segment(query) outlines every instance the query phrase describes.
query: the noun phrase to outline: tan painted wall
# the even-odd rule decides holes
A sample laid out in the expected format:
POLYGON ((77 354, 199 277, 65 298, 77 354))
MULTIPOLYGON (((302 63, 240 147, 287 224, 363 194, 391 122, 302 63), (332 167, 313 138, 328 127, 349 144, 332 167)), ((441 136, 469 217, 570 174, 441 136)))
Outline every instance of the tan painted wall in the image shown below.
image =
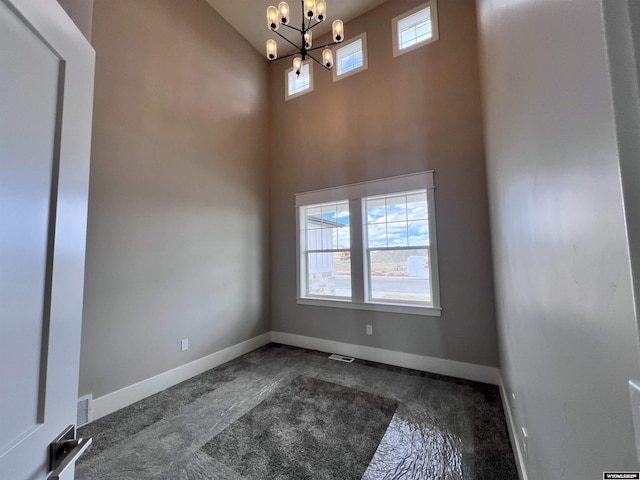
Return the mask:
POLYGON ((272 254, 272 330, 492 366, 498 365, 480 92, 475 4, 473 0, 439 1, 440 41, 393 59, 390 19, 422 3, 414 0, 388 2, 345 25, 347 39, 367 31, 369 56, 368 70, 333 84, 331 74, 315 65, 315 92, 284 102, 284 70, 290 67, 290 59, 271 64, 272 172, 271 210, 272 254), (294 193, 421 171, 435 169, 437 226, 443 315, 439 318, 296 305, 296 265, 294 193), (365 336, 365 324, 373 324, 375 335, 365 336))
MULTIPOLYGON (((602 478, 602 471, 638 471, 627 380, 640 378, 638 334, 631 277, 627 231, 637 231, 638 203, 628 190, 623 207, 620 166, 628 176, 637 170, 637 131, 630 112, 638 113, 637 81, 624 58, 633 56, 633 48, 620 40, 631 34, 626 2, 536 0, 532 2, 506 2, 498 0, 479 0, 488 167, 502 374, 508 392, 516 394, 516 402, 510 402, 518 432, 522 426, 528 431, 528 457, 524 463, 531 480, 602 478), (618 96, 635 88, 636 96, 618 96), (625 205, 629 218, 625 226, 625 205)), ((624 185, 637 190, 638 176, 625 178, 624 185)), ((632 245, 632 254, 638 254, 638 245, 632 245)))
POLYGON ((268 66, 258 53, 203 0, 95 0, 92 37, 97 59, 89 212, 86 283, 80 382, 80 394, 92 393, 98 397, 255 336, 269 330, 268 257, 268 184, 266 150, 268 66), (190 338, 190 350, 180 353, 180 339, 190 338))

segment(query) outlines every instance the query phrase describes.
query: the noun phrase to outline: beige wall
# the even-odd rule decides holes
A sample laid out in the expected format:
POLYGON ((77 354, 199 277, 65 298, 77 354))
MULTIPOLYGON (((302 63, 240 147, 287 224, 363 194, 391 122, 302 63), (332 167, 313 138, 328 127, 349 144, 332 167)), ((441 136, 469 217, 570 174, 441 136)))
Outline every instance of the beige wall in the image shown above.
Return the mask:
POLYGON ((272 264, 272 330, 492 366, 498 365, 480 92, 475 4, 473 0, 439 1, 440 41, 396 58, 392 55, 391 19, 421 3, 415 0, 388 2, 348 23, 345 28, 347 39, 367 31, 369 58, 369 69, 333 84, 331 74, 314 64, 314 92, 284 102, 284 70, 290 67, 290 59, 271 64, 272 180, 271 200, 272 264), (441 318, 296 305, 296 244, 294 193, 421 171, 435 169, 437 227, 443 313, 441 318), (373 324, 374 336, 365 335, 365 324, 373 324))
MULTIPOLYGON (((538 0, 534 2, 506 2, 499 0, 479 0, 488 168, 502 373, 508 392, 517 395, 510 404, 518 432, 522 426, 528 431, 528 459, 524 460, 530 479, 543 480, 601 478, 602 471, 638 471, 627 380, 640 377, 637 319, 635 314, 620 174, 621 160, 627 173, 637 171, 637 129, 620 107, 622 102, 639 114, 637 96, 618 97, 622 90, 638 92, 636 80, 623 59, 634 52, 629 45, 621 46, 620 38, 630 34, 626 2, 605 2, 605 17, 601 0, 580 1, 538 0), (615 106, 612 95, 612 77, 618 102, 615 106), (620 74, 633 85, 620 85, 620 74), (614 112, 620 121, 617 133, 614 112), (606 36, 604 18, 608 18, 606 36)), ((630 226, 638 222, 637 202, 628 194, 630 226)), ((625 185, 637 188, 638 176, 626 179, 625 185)))
POLYGON ((262 57, 203 0, 96 0, 94 7, 93 42, 97 57, 86 273, 85 312, 82 336, 80 394, 92 393, 98 397, 255 336, 269 330, 268 257, 268 183, 266 150, 268 66, 262 57), (180 353, 180 339, 190 338, 190 350, 180 353))

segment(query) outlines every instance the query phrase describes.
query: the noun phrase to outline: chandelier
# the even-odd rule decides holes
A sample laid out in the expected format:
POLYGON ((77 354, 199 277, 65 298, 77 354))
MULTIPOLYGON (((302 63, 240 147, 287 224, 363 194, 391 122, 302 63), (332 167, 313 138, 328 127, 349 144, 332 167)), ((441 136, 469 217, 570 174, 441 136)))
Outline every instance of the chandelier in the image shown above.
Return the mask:
MULTIPOLYGON (((289 6, 286 2, 281 2, 278 7, 270 6, 267 10, 267 20, 268 28, 297 49, 295 52, 279 58, 285 58, 293 56, 293 69, 299 77, 303 61, 308 57, 329 71, 333 65, 333 55, 332 50, 326 47, 341 43, 344 39, 344 26, 342 20, 335 20, 332 25, 333 42, 322 46, 312 47, 312 29, 326 20, 326 0, 301 0, 302 22, 300 29, 290 25, 289 6), (301 42, 300 46, 278 32, 280 25, 296 31, 301 35, 301 42), (309 53, 317 50, 325 48, 322 53, 322 63, 309 53)), ((270 39, 266 43, 267 58, 271 61, 278 59, 276 40, 270 39)))

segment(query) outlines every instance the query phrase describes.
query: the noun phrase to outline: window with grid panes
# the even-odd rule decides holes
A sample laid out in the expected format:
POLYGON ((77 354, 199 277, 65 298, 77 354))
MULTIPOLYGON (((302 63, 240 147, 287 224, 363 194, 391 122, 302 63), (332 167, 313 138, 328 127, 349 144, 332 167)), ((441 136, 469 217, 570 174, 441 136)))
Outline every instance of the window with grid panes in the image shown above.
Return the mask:
POLYGON ((436 0, 430 0, 430 1, 397 17, 392 20, 394 57, 402 54, 432 42, 438 40, 437 5, 436 0))
POLYGON ((296 195, 296 205, 298 213, 298 303, 316 305, 440 316, 437 251, 435 231, 435 202, 433 176, 431 171, 304 193, 296 195))

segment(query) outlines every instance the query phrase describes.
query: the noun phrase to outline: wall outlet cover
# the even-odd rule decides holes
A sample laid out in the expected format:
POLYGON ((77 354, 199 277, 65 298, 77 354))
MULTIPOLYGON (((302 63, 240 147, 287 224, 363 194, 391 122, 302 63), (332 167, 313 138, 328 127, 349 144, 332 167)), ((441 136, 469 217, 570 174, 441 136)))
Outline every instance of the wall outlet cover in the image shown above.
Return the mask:
POLYGON ((371 335, 373 334, 372 325, 366 325, 366 333, 367 335, 371 335))
POLYGON ((640 380, 629 380, 629 385, 631 404, 632 417, 634 430, 636 452, 639 463, 640 461, 640 380))
POLYGON ((188 350, 189 346, 189 340, 188 338, 186 339, 182 339, 181 342, 181 351, 185 351, 188 350))

